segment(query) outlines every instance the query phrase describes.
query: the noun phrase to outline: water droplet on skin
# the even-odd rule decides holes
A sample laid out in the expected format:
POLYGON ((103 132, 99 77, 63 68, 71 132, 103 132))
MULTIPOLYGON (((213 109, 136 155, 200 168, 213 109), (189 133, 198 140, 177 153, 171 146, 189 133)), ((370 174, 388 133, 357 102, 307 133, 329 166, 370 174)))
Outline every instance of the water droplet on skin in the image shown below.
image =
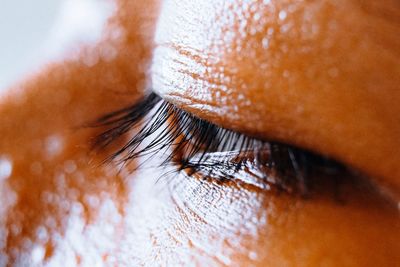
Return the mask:
POLYGON ((10 177, 12 172, 12 162, 8 159, 5 157, 0 157, 0 181, 3 180, 4 180, 10 177))
POLYGON ((125 29, 123 27, 117 26, 116 27, 112 29, 109 33, 109 38, 114 41, 119 40, 123 38, 125 34, 125 29))
POLYGON ((93 67, 95 65, 99 62, 99 55, 97 51, 95 51, 93 52, 87 53, 82 59, 82 61, 85 65, 89 67, 93 67))
POLYGON ((286 11, 283 11, 283 10, 279 12, 279 16, 278 14, 280 20, 285 20, 287 16, 287 15, 286 11))
POLYGON ((117 49, 114 46, 110 45, 106 45, 108 46, 104 46, 101 50, 101 57, 104 61, 109 62, 113 60, 117 57, 118 53, 117 49))
POLYGON ((281 27, 280 26, 280 31, 281 33, 285 33, 289 31, 290 29, 290 25, 286 24, 284 25, 281 27))
POLYGON ((71 214, 79 216, 83 213, 84 209, 84 208, 81 203, 77 202, 76 202, 71 205, 70 210, 71 214))
POLYGON ((70 174, 75 172, 77 170, 77 166, 75 162, 73 160, 69 160, 64 163, 64 168, 65 172, 70 174))
POLYGON ((21 233, 21 229, 22 230, 20 225, 18 224, 13 224, 10 226, 10 230, 13 235, 18 235, 21 233))
POLYGON ((256 35, 257 33, 257 29, 253 27, 253 28, 250 29, 250 35, 256 35))
MULTIPOLYGON (((65 173, 59 173, 55 175, 55 179, 57 187, 58 188, 64 190, 65 190, 66 186, 66 180, 65 173)), ((56 202, 59 198, 59 196, 58 195, 54 195, 55 200, 56 202)))
POLYGON ((262 44, 265 49, 269 48, 269 40, 267 37, 263 38, 262 43, 262 44))
POLYGON ((46 228, 43 226, 41 226, 37 228, 36 232, 36 236, 39 241, 46 242, 48 241, 49 235, 46 228))
POLYGON ((46 192, 42 192, 40 196, 42 202, 45 203, 52 203, 52 194, 50 192, 44 191, 46 192))
POLYGON ((90 195, 86 195, 85 197, 85 201, 87 204, 89 206, 93 208, 97 208, 99 206, 100 202, 99 198, 95 196, 90 195))
POLYGON ((31 256, 32 261, 34 264, 38 264, 42 262, 44 258, 45 254, 45 249, 41 246, 35 246, 32 251, 31 256))
POLYGON ((53 136, 49 136, 45 141, 45 145, 46 151, 48 156, 52 157, 57 155, 62 151, 63 147, 63 142, 62 138, 57 135, 51 135, 53 136))

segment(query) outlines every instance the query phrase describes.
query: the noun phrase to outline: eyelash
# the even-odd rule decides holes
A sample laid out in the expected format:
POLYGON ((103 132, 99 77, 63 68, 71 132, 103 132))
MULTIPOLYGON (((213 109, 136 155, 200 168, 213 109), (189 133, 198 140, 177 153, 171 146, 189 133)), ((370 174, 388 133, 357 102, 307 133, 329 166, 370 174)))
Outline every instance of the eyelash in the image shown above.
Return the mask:
POLYGON ((312 188, 313 178, 317 174, 334 177, 335 182, 339 173, 342 173, 345 167, 334 161, 301 149, 281 143, 262 141, 218 126, 195 116, 178 108, 155 94, 151 93, 135 104, 131 106, 103 116, 90 126, 107 127, 108 129, 94 139, 93 148, 100 149, 107 147, 116 140, 132 131, 135 133, 128 142, 111 155, 106 161, 117 160, 121 163, 127 163, 140 157, 153 157, 161 152, 170 151, 159 166, 175 165, 177 172, 183 172, 188 176, 195 176, 205 179, 211 179, 218 182, 234 181, 239 172, 249 172, 249 169, 257 170, 257 174, 252 174, 260 179, 265 186, 290 193, 298 193, 306 197, 312 188))

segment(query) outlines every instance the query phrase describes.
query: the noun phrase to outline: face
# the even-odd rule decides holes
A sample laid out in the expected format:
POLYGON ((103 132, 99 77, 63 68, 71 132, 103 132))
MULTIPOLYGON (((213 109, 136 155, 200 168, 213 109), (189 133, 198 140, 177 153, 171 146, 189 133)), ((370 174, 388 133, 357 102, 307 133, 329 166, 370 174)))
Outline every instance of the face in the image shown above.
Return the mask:
MULTIPOLYGON (((2 194, 1 231, 6 233, 0 241, 3 262, 14 264, 31 263, 51 266, 98 265, 245 266, 390 266, 400 261, 398 198, 400 175, 396 164, 400 159, 398 150, 400 131, 397 102, 400 98, 399 85, 399 7, 396 1, 286 1, 184 1, 165 0, 158 10, 158 3, 118 2, 117 14, 110 21, 109 32, 116 26, 127 34, 113 44, 119 51, 113 60, 97 62, 94 66, 85 66, 85 49, 78 60, 55 64, 31 81, 23 84, 23 94, 12 94, 0 103, 0 133, 6 137, 1 140, 0 175, 2 194), (184 171, 174 171, 172 176, 164 168, 154 168, 163 160, 161 156, 154 157, 146 168, 136 170, 142 159, 132 160, 121 166, 115 162, 98 164, 126 143, 135 133, 114 142, 107 149, 94 152, 88 145, 93 138, 110 127, 70 130, 77 125, 82 125, 107 113, 137 102, 148 79, 158 94, 181 109, 214 124, 259 140, 277 141, 335 159, 355 171, 341 171, 332 176, 325 172, 313 176, 310 194, 304 196, 246 179, 258 169, 250 163, 245 170, 231 173, 229 179, 218 179, 200 174, 190 175, 184 171), (155 20, 147 14, 159 14, 154 52, 150 49, 155 20), (151 74, 145 71, 151 60, 151 74), (109 88, 122 88, 117 93, 109 88)), ((96 52, 115 40, 106 38, 89 52, 96 52)))

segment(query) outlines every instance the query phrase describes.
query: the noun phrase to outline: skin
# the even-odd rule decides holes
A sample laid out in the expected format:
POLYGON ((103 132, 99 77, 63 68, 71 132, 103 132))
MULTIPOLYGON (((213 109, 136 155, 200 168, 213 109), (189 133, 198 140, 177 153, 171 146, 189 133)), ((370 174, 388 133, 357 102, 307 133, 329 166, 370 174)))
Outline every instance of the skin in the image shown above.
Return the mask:
MULTIPOLYGON (((158 2, 118 1, 116 12, 106 25, 106 33, 102 41, 96 45, 80 48, 81 56, 77 59, 53 63, 34 76, 12 88, 7 95, 0 98, 0 157, 13 165, 11 175, 1 180, 0 265, 94 266, 98 264, 108 266, 180 266, 202 265, 263 266, 390 266, 400 261, 400 222, 397 208, 387 203, 380 194, 344 174, 339 201, 334 195, 331 182, 321 177, 316 192, 306 199, 297 196, 264 189, 238 181, 219 184, 214 181, 180 176, 156 182, 163 172, 157 169, 132 172, 135 162, 121 168, 115 164, 99 165, 100 161, 123 143, 117 142, 105 151, 91 151, 89 143, 103 129, 78 127, 106 113, 133 103, 140 97, 149 77, 147 72, 152 56, 152 35, 158 12, 158 2), (100 60, 93 66, 85 65, 85 56, 109 44, 114 44, 119 54, 111 61, 100 60), (125 37, 116 41, 110 37, 117 26, 124 29, 125 37)), ((171 20, 170 28, 163 27, 162 18, 158 25, 158 34, 167 31, 171 37, 178 35, 178 39, 157 43, 153 61, 153 87, 186 109, 220 124, 232 122, 232 128, 262 136, 274 136, 272 127, 265 125, 255 130, 238 120, 233 120, 214 103, 207 102, 209 95, 216 94, 218 87, 201 87, 195 82, 201 79, 194 73, 179 70, 163 52, 166 48, 179 50, 183 42, 190 53, 176 54, 182 61, 192 57, 191 43, 176 28, 190 27, 190 36, 197 37, 195 29, 201 30, 205 19, 193 20, 205 12, 197 1, 180 1, 182 5, 191 7, 179 14, 180 21, 167 13, 170 0, 161 8, 161 14, 171 20), (180 80, 186 88, 177 88, 166 78, 180 80), (160 66, 169 73, 164 77, 160 66), (193 78, 183 79, 183 73, 193 78), (191 26, 185 22, 191 17, 191 26)), ((316 139, 314 143, 304 143, 304 147, 335 157, 356 166, 356 162, 363 162, 354 146, 347 146, 346 153, 354 153, 352 161, 335 155, 330 145, 323 146, 318 128, 335 123, 347 128, 348 117, 336 111, 327 116, 323 108, 356 106, 360 99, 370 99, 376 95, 362 94, 361 80, 355 74, 353 91, 340 103, 326 101, 319 105, 323 95, 317 94, 308 106, 303 103, 306 115, 321 114, 319 127, 295 122, 278 132, 299 132, 304 128, 304 139, 316 139)), ((364 66, 357 75, 374 79, 364 74, 370 68, 376 72, 380 90, 375 100, 381 104, 364 106, 381 114, 382 126, 399 117, 393 117, 396 106, 390 105, 395 97, 396 73, 387 54, 396 56, 394 37, 385 36, 379 58, 372 49, 354 58, 352 66, 364 66), (387 63, 384 68, 376 68, 372 59, 387 63), (367 63, 361 55, 372 57, 367 63), (392 92, 393 99, 386 96, 392 92)), ((239 68, 235 76, 249 88, 246 99, 252 101, 255 111, 266 111, 261 107, 271 105, 269 98, 253 90, 255 83, 265 83, 265 77, 248 67, 260 57, 248 57, 246 64, 227 51, 219 55, 221 64, 226 64, 226 68, 239 68)), ((232 96, 221 93, 227 101, 225 107, 239 118, 246 118, 249 125, 259 112, 250 116, 235 97, 238 92, 234 86, 232 96), (230 110, 237 105, 239 111, 230 110)), ((279 99, 295 100, 304 94, 306 81, 300 77, 299 92, 282 85, 279 99)), ((357 22, 366 18, 354 6, 343 2, 350 20, 357 22)), ((396 185, 397 173, 394 167, 391 176, 379 172, 377 182, 396 185)), ((302 58, 288 59, 278 68, 271 68, 271 78, 281 68, 299 65, 302 58)), ((284 110, 290 118, 291 107, 277 103, 269 111, 276 116, 284 110)), ((212 62, 201 60, 209 41, 208 37, 200 35, 206 46, 199 50, 199 62, 215 68, 212 62)), ((331 59, 347 56, 349 51, 345 40, 342 47, 331 59)), ((386 138, 399 133, 384 126, 381 137, 386 138)), ((344 78, 337 78, 334 89, 348 88, 344 78)), ((281 139, 301 146, 294 134, 288 134, 281 139)), ((332 80, 322 75, 314 81, 321 87, 332 80)), ((315 71, 326 62, 319 57, 312 60, 315 71)), ((339 147, 344 145, 332 133, 329 140, 339 147)), ((212 18, 221 9, 208 9, 206 18, 212 18)), ((375 163, 390 161, 394 153, 385 155, 375 163)), ((215 40, 220 38, 219 24, 215 23, 215 40)), ((270 121, 279 128, 282 116, 270 121)), ((349 31, 339 27, 336 38, 349 31)), ((206 72, 202 78, 209 84, 213 82, 206 72)), ((294 38, 280 41, 279 46, 298 39, 294 38)), ((304 5, 324 4, 328 1, 315 1, 304 5)), ((336 67, 341 71, 347 70, 344 62, 336 67)), ((313 51, 321 38, 310 43, 313 51)), ((360 125, 357 133, 366 126, 357 116, 360 125)), ((348 145, 357 140, 352 134, 348 145)), ((256 54, 261 56, 258 46, 254 46, 256 54)), ((371 138, 372 130, 363 133, 371 138)), ((212 1, 201 1, 206 7, 212 1)), ((234 23, 230 31, 238 31, 234 23)), ((369 169, 360 167, 362 171, 369 173, 369 169)), ((285 4, 278 0, 274 5, 285 4)), ((252 40, 241 40, 251 44, 252 40)), ((242 1, 236 1, 239 8, 242 1)))
POLYGON ((249 4, 245 1, 234 1, 230 3, 211 1, 167 1, 162 11, 158 27, 153 68, 153 85, 156 91, 182 108, 225 127, 267 140, 275 140, 305 148, 336 159, 364 173, 398 198, 400 190, 400 170, 397 165, 400 160, 400 107, 396 104, 400 99, 400 68, 398 63, 400 56, 400 39, 399 35, 400 7, 398 1, 344 1, 254 1, 249 4))
POLYGON ((145 71, 149 65, 151 54, 152 34, 157 11, 157 5, 128 1, 118 1, 115 13, 104 26, 105 34, 99 43, 79 48, 79 56, 77 60, 68 59, 69 55, 59 62, 51 62, 32 78, 18 84, 0 97, 0 133, 2 137, 0 143, 0 158, 12 164, 12 175, 1 181, 1 219, 0 266, 16 266, 48 263, 52 266, 74 266, 80 263, 84 266, 94 266, 97 262, 111 264, 112 260, 107 258, 114 255, 121 235, 122 222, 117 219, 124 215, 125 206, 131 190, 125 186, 126 173, 118 173, 118 167, 114 165, 103 165, 99 163, 111 153, 104 151, 95 153, 91 150, 90 141, 105 129, 83 127, 88 123, 107 113, 134 103, 147 82, 145 71), (100 52, 111 45, 119 52, 112 60, 100 60, 95 64, 88 67, 86 57, 100 52), (113 38, 117 29, 120 33, 121 29, 126 33, 118 39, 113 38), (91 228, 92 233, 83 233, 79 226, 91 228), (107 245, 103 239, 91 236, 92 234, 105 237, 112 245, 107 245), (107 228, 113 230, 107 237, 103 235, 107 228), (125 14, 123 10, 132 10, 125 14))

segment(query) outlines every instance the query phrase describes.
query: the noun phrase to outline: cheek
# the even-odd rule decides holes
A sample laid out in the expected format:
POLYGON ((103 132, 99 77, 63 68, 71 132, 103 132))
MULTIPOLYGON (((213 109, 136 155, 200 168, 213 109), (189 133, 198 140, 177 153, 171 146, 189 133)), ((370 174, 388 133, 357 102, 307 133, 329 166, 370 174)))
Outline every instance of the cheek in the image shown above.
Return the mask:
POLYGON ((88 166, 87 150, 76 148, 63 154, 49 165, 44 165, 41 171, 38 164, 31 165, 28 176, 26 165, 14 164, 11 185, 19 200, 8 212, 7 228, 8 232, 5 252, 10 258, 41 263, 57 264, 66 263, 70 266, 77 264, 110 264, 119 263, 123 266, 168 264, 185 266, 193 264, 213 266, 237 263, 258 266, 281 266, 282 262, 289 266, 325 264, 329 266, 367 266, 372 262, 386 267, 391 262, 398 262, 399 238, 398 216, 379 201, 363 192, 351 188, 343 193, 347 198, 344 204, 339 202, 331 195, 314 197, 307 200, 259 189, 248 185, 230 184, 219 184, 175 174, 166 175, 164 170, 151 168, 131 174, 126 170, 117 173, 118 167, 112 165, 101 167, 88 166))
POLYGON ((122 253, 121 257, 129 259, 136 263, 158 264, 162 262, 171 265, 189 265, 195 263, 201 265, 229 265, 235 263, 257 266, 279 266, 283 264, 289 266, 310 266, 323 264, 329 266, 368 266, 372 262, 384 265, 400 260, 397 252, 400 247, 396 240, 400 233, 398 227, 398 218, 392 210, 376 199, 360 189, 351 186, 343 193, 346 197, 345 205, 333 196, 315 196, 308 200, 258 189, 248 185, 228 184, 220 184, 177 175, 165 176, 163 172, 152 171, 140 173, 132 179, 130 204, 126 210, 126 227, 121 249, 122 253))
POLYGON ((158 173, 151 170, 150 172, 138 174, 132 185, 132 204, 129 213, 131 227, 126 239, 125 251, 133 256, 140 263, 144 263, 143 260, 154 260, 153 264, 167 263, 173 266, 186 266, 194 263, 201 265, 213 266, 223 264, 228 265, 233 262, 245 262, 250 259, 258 257, 257 250, 251 251, 258 247, 258 226, 266 224, 267 214, 262 208, 263 198, 259 193, 246 190, 239 191, 237 187, 226 187, 178 175, 164 176, 162 171, 158 173), (131 248, 135 248, 135 253, 130 252, 131 248))
POLYGON ((0 198, 1 207, 0 232, 0 265, 7 263, 14 263, 18 266, 48 264, 52 266, 60 266, 93 265, 98 262, 110 262, 106 255, 113 255, 117 248, 118 241, 121 237, 121 226, 124 206, 127 198, 127 193, 123 177, 117 172, 118 168, 114 165, 102 166, 90 165, 93 157, 89 155, 87 147, 77 147, 76 144, 83 140, 88 140, 88 134, 76 134, 70 135, 65 133, 54 135, 25 144, 26 153, 21 157, 21 149, 16 149, 15 154, 9 152, 9 159, 12 165, 11 175, 0 180, 1 193, 0 198))

